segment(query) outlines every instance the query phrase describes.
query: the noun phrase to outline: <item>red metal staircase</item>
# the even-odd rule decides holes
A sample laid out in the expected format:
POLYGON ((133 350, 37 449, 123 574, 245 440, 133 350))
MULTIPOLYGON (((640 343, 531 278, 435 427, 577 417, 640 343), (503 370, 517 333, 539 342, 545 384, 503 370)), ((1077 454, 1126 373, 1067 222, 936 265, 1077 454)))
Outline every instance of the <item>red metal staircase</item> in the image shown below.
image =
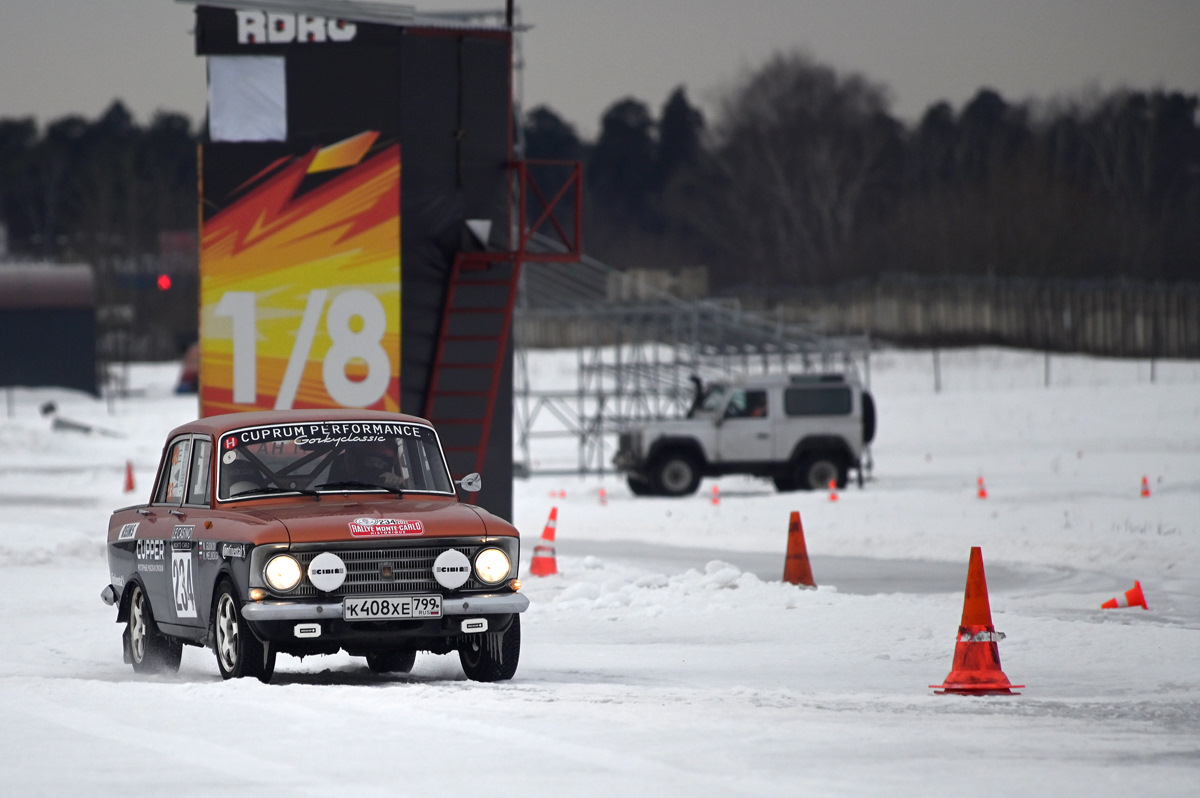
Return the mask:
POLYGON ((518 221, 518 240, 513 251, 458 252, 452 264, 423 414, 438 428, 451 472, 457 478, 473 471, 482 472, 493 435, 494 420, 511 426, 511 418, 495 419, 498 395, 508 384, 503 379, 510 362, 512 317, 523 262, 551 261, 572 262, 581 259, 582 166, 577 162, 521 161, 513 165, 518 221), (539 168, 555 177, 566 173, 554 194, 546 194, 533 175, 539 168), (557 243, 550 251, 530 252, 528 243, 536 233, 557 243), (563 219, 564 208, 571 216, 563 219))

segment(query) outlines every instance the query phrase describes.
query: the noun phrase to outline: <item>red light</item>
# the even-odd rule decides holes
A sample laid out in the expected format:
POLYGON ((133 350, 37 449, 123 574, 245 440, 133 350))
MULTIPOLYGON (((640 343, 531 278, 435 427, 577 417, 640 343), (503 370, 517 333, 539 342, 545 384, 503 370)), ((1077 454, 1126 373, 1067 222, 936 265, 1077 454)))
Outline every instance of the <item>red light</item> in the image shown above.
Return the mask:
POLYGON ((157 286, 160 291, 165 291, 171 288, 172 282, 170 276, 166 274, 160 274, 157 279, 157 286))

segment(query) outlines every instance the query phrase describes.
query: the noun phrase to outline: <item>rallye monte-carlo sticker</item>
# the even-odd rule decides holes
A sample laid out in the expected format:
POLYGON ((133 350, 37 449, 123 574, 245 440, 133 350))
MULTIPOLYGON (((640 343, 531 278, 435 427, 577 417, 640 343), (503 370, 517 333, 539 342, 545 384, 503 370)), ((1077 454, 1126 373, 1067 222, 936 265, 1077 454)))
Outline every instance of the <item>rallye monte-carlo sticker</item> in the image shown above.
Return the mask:
POLYGON ((356 537, 390 536, 420 534, 424 532, 422 522, 418 520, 401 520, 389 518, 364 518, 356 519, 349 524, 350 533, 356 537))

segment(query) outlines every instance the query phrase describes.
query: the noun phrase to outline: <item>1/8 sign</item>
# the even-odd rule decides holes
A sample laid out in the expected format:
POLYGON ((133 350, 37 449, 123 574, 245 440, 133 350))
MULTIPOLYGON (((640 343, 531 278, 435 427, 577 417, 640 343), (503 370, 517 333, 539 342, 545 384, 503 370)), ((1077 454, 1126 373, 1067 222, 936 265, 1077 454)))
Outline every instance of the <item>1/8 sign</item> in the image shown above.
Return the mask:
MULTIPOLYGON (((331 344, 322 362, 322 376, 325 389, 334 401, 344 407, 365 407, 375 403, 386 393, 391 378, 391 362, 382 344, 387 324, 386 311, 376 295, 361 289, 342 291, 326 306, 329 290, 317 289, 309 293, 305 308, 276 398, 274 409, 291 409, 323 315, 331 344), (347 368, 353 360, 365 361, 367 368, 365 379, 353 380, 347 374, 347 368), (356 316, 362 325, 356 331, 350 323, 356 316)), ((216 316, 231 318, 233 331, 233 402, 253 405, 257 398, 257 317, 256 296, 254 292, 231 291, 224 294, 214 310, 216 316)))

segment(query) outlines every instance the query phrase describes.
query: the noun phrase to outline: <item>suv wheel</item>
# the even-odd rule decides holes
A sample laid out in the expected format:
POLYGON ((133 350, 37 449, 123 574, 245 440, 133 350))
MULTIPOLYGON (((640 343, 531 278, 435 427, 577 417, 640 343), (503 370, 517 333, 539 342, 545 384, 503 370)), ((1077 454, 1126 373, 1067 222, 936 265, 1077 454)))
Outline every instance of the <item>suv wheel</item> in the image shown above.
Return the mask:
POLYGON ((822 490, 827 488, 832 480, 840 489, 845 487, 848 472, 842 463, 841 458, 833 454, 818 453, 806 456, 799 465, 796 482, 800 487, 809 490, 822 490))
POLYGON ((660 457, 653 468, 651 474, 652 483, 660 494, 678 497, 692 494, 697 490, 701 476, 697 461, 693 456, 685 452, 670 452, 660 457))

